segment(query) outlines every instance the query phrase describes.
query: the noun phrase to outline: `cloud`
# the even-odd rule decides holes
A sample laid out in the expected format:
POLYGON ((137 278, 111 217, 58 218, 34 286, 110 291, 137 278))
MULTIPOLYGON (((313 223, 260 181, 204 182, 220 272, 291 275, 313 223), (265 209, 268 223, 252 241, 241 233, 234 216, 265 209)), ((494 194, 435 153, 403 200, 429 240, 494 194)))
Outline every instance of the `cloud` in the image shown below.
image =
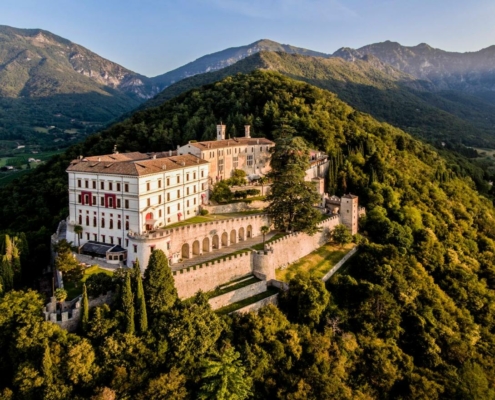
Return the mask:
POLYGON ((221 10, 253 18, 281 20, 330 21, 353 19, 358 17, 357 13, 337 0, 199 0, 204 4, 209 5, 221 10))

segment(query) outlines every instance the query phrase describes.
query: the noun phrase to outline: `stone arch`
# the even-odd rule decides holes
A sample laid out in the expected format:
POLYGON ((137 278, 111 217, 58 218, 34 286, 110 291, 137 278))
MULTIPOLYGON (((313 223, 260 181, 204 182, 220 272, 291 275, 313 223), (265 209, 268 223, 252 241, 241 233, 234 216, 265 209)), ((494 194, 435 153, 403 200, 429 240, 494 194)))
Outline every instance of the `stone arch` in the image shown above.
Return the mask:
POLYGON ((182 257, 183 259, 187 259, 190 258, 190 247, 188 243, 184 243, 182 246, 182 257))
POLYGON ((228 236, 227 232, 225 232, 222 234, 221 241, 222 247, 225 247, 229 245, 228 240, 228 236))
POLYGON ((245 239, 245 231, 244 227, 241 227, 239 230, 239 241, 244 241, 245 239))
POLYGON ((195 255, 200 255, 201 251, 200 244, 198 240, 197 240, 193 242, 192 249, 192 254, 195 255))
MULTIPOLYGON (((210 241, 208 237, 205 237, 202 242, 202 249, 203 253, 211 251, 210 250, 210 241)), ((218 240, 218 237, 217 238, 218 240)))
POLYGON ((215 234, 212 238, 212 248, 215 249, 219 249, 220 247, 219 236, 215 234))
POLYGON ((237 243, 236 230, 234 229, 233 228, 230 234, 230 243, 233 244, 237 243))
POLYGON ((252 227, 253 226, 249 225, 247 227, 247 238, 249 238, 253 237, 253 234, 252 227))

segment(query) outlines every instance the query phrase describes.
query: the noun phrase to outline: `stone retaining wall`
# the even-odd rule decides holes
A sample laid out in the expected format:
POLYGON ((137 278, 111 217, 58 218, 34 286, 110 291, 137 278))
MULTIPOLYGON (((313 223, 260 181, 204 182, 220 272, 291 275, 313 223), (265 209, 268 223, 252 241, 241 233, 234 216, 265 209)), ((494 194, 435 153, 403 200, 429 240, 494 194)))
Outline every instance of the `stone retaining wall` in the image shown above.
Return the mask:
POLYGON ((329 271, 325 275, 322 279, 325 282, 329 280, 346 262, 349 258, 353 256, 358 250, 358 246, 357 246, 352 249, 329 271))
POLYGON ((268 206, 269 202, 259 201, 247 202, 238 202, 229 204, 219 205, 214 205, 202 206, 202 208, 206 210, 211 214, 221 214, 239 212, 253 210, 259 210, 263 209, 268 206))
POLYGON ((209 303, 213 310, 215 310, 231 304, 259 294, 265 292, 267 289, 267 281, 261 281, 252 284, 232 291, 219 296, 215 297, 209 299, 209 303))
POLYGON ((251 304, 232 312, 232 313, 229 314, 236 313, 245 313, 253 311, 256 311, 265 306, 270 305, 268 304, 278 305, 278 293, 273 295, 258 301, 258 302, 251 304))
POLYGON ((231 256, 227 256, 219 260, 211 261, 172 272, 180 299, 186 298, 194 296, 197 291, 201 290, 205 292, 214 290, 220 285, 242 277, 247 275, 252 274, 252 252, 245 252, 247 253, 238 254, 231 256))

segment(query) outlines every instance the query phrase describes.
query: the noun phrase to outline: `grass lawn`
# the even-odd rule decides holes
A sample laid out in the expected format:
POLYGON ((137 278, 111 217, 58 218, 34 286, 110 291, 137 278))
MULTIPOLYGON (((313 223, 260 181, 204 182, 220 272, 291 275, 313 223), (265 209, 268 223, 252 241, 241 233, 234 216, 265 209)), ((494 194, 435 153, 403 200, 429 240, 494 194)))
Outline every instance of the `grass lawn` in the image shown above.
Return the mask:
POLYGON ((287 268, 283 270, 280 269, 276 270, 276 279, 287 282, 299 272, 306 272, 315 277, 321 278, 338 262, 356 245, 352 243, 342 247, 332 244, 325 245, 294 263, 287 268))
POLYGON ((231 284, 230 286, 225 286, 212 291, 208 292, 205 293, 208 299, 222 295, 247 286, 261 281, 260 280, 254 276, 253 276, 247 279, 247 277, 243 277, 244 280, 240 282, 231 284))
POLYGON ((102 273, 112 276, 113 274, 112 272, 101 268, 95 265, 88 268, 84 270, 82 279, 77 283, 77 287, 74 282, 64 282, 64 287, 68 294, 67 300, 71 300, 78 296, 78 295, 82 294, 82 285, 90 276, 95 274, 102 273))
POLYGON ((257 302, 263 299, 271 296, 279 292, 277 288, 269 287, 267 291, 257 295, 229 305, 219 309, 215 311, 217 314, 224 315, 228 314, 232 312, 240 309, 246 306, 257 302))

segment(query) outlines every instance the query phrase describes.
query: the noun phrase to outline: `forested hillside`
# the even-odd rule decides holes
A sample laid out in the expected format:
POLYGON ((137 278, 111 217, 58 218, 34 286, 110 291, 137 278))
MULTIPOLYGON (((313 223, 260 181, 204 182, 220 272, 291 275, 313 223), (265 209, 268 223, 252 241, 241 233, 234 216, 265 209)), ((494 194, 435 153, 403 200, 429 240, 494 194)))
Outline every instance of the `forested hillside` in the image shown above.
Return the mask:
POLYGON ((167 88, 140 108, 154 107, 188 90, 232 76, 238 73, 248 73, 256 69, 277 71, 294 79, 300 80, 335 93, 343 100, 360 111, 369 113, 380 121, 387 122, 424 139, 457 142, 475 146, 495 146, 495 106, 470 94, 451 91, 437 91, 432 83, 414 77, 398 70, 372 56, 347 62, 340 58, 325 58, 283 53, 267 52, 260 52, 218 71, 199 75, 182 80, 167 88))
POLYGON ((220 320, 206 307, 204 297, 156 310, 149 333, 129 333, 121 303, 95 312, 88 332, 70 336, 35 315, 41 304, 34 294, 8 293, 0 303, 0 354, 9 371, 3 371, 0 384, 25 398, 41 398, 43 393, 53 393, 54 386, 73 398, 88 396, 104 390, 116 392, 118 397, 150 398, 164 392, 173 398, 197 398, 208 387, 217 389, 221 376, 230 376, 231 393, 251 391, 255 399, 427 399, 495 399, 495 211, 491 202, 477 191, 474 181, 459 164, 441 157, 432 147, 387 124, 383 124, 343 103, 334 94, 273 72, 256 71, 246 75, 240 75, 188 92, 158 107, 135 114, 131 118, 89 139, 2 191, 1 228, 26 232, 34 257, 39 257, 41 240, 66 213, 67 191, 65 170, 71 157, 109 152, 116 143, 120 151, 154 151, 170 149, 188 140, 213 139, 216 122, 225 121, 229 135, 241 134, 244 124, 252 124, 254 136, 276 137, 281 125, 290 125, 313 146, 330 153, 331 164, 328 183, 330 192, 357 194, 368 211, 360 226, 366 242, 347 270, 331 279, 327 292, 320 282, 303 277, 291 282, 293 290, 282 296, 281 311, 271 307, 260 313, 220 320))
MULTIPOLYGON (((38 29, 19 29, 0 25, 0 140, 25 140, 25 143, 49 146, 54 139, 61 138, 50 134, 66 133, 64 140, 69 141, 72 135, 80 140, 85 133, 91 132, 137 106, 146 99, 158 92, 149 79, 101 57, 85 48, 50 32, 38 29)), ((68 147, 59 141, 57 146, 68 147)))

